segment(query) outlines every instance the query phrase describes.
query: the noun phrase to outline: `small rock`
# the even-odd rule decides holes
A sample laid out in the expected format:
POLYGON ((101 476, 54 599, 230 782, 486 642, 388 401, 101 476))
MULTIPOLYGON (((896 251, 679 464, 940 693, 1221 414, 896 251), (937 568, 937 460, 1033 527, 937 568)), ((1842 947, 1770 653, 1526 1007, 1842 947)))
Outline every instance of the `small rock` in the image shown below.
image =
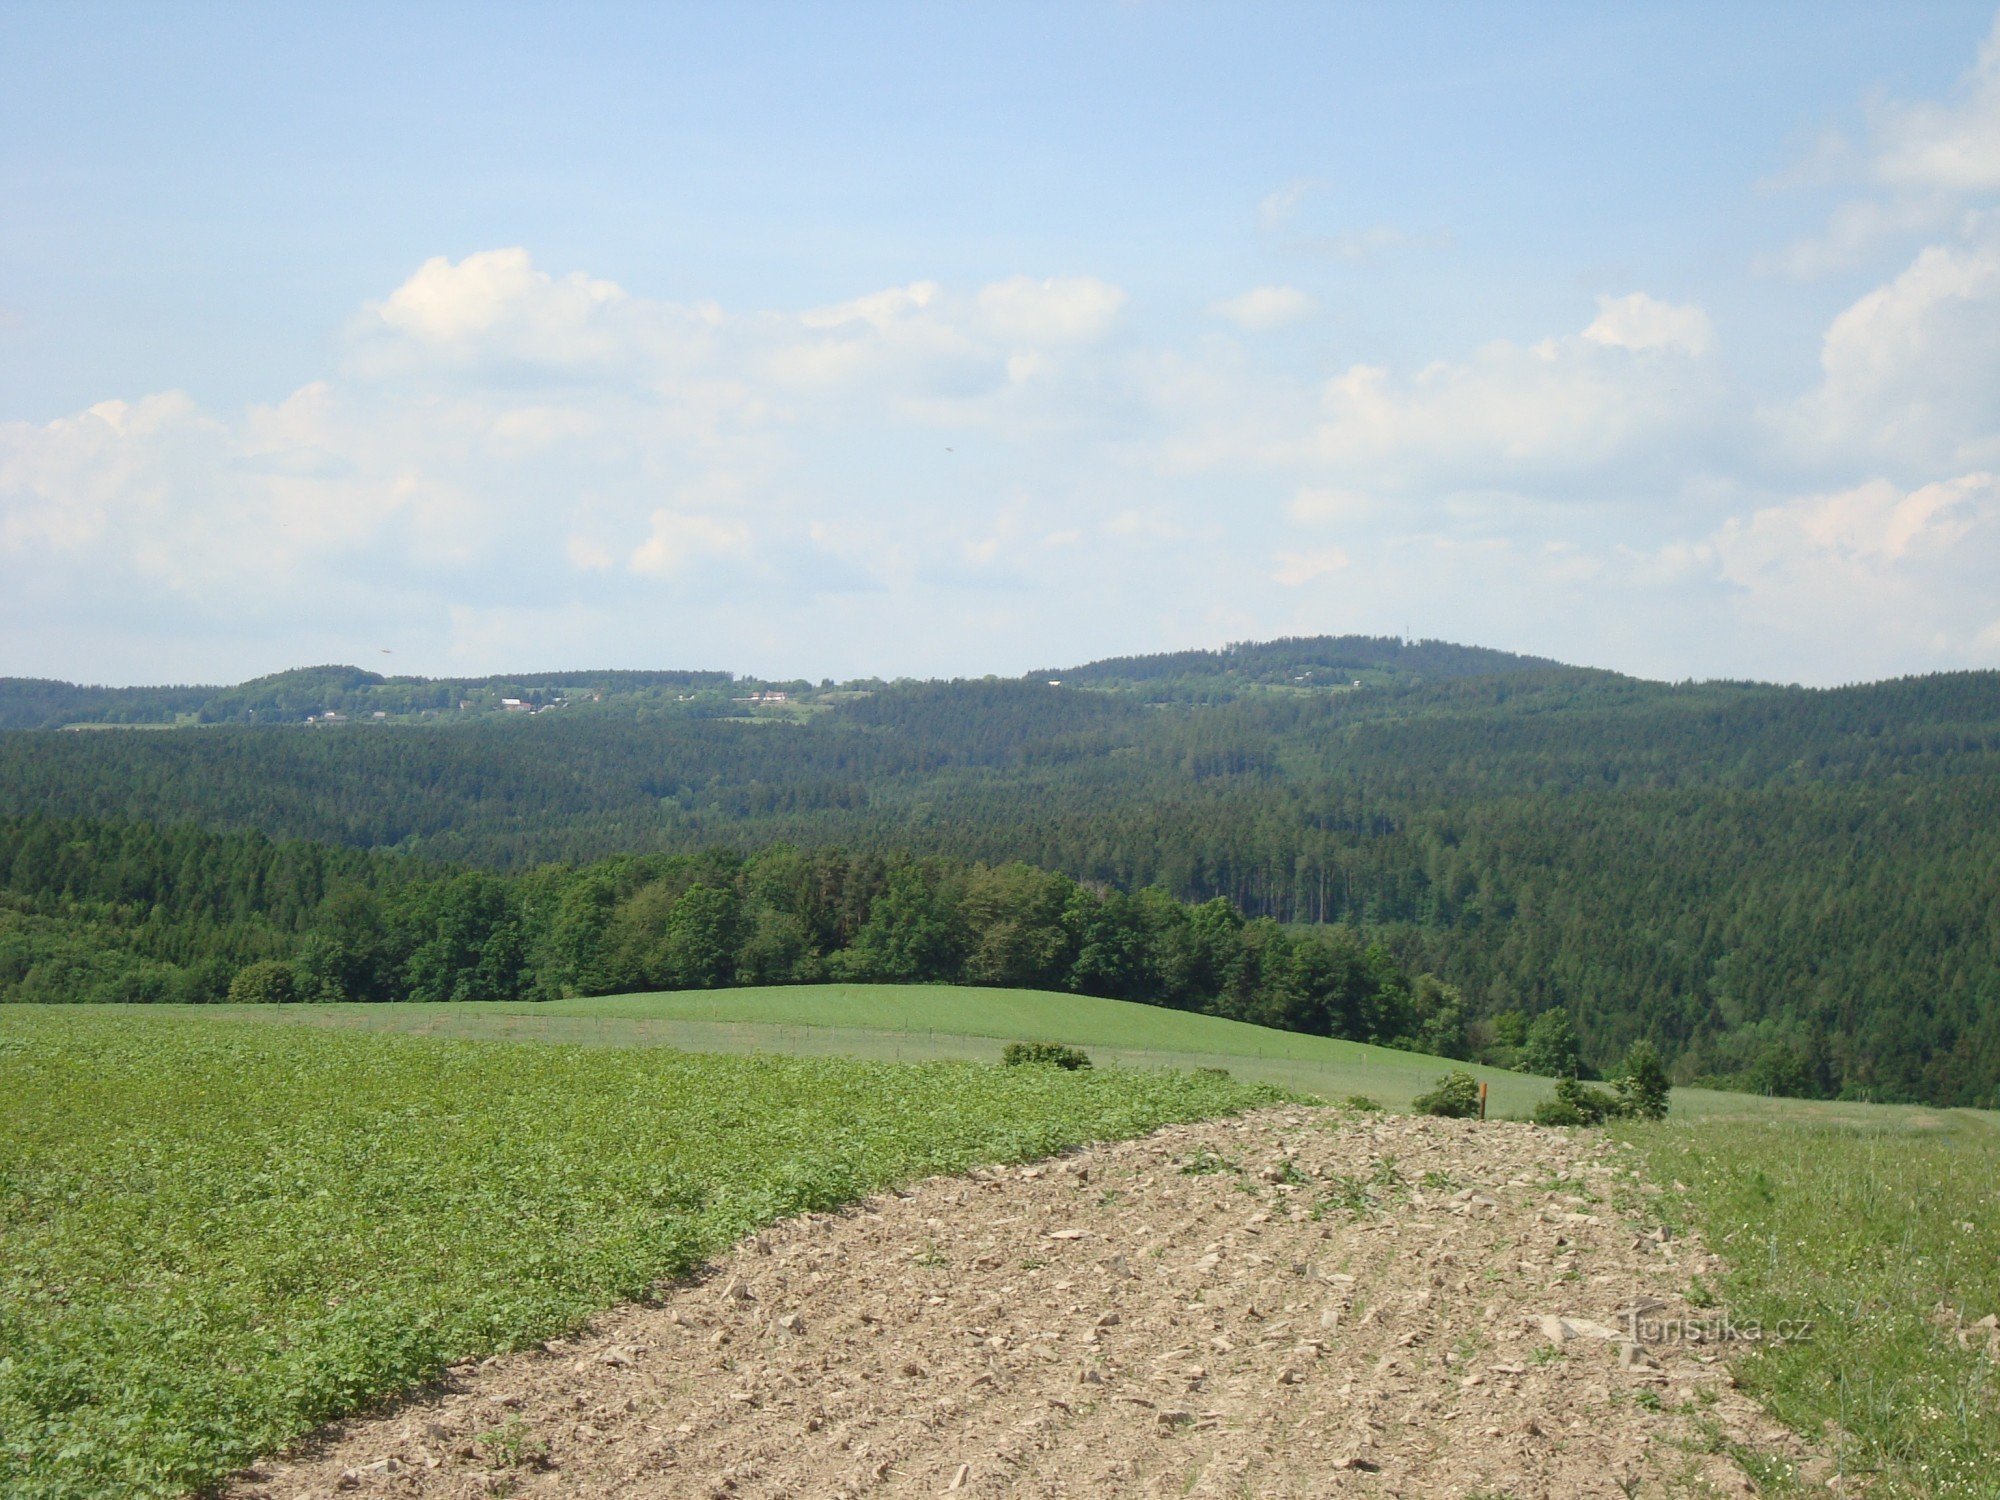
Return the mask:
POLYGON ((970 1463, 962 1463, 957 1469, 947 1488, 947 1492, 963 1490, 968 1485, 970 1474, 970 1463))
POLYGON ((1656 1363, 1640 1345, 1628 1341, 1619 1343, 1618 1363, 1621 1370, 1642 1370, 1656 1368, 1656 1363))
POLYGON ((1122 1321, 1120 1314, 1115 1311, 1103 1313, 1096 1321, 1095 1326, 1099 1328, 1107 1328, 1119 1325, 1122 1321))

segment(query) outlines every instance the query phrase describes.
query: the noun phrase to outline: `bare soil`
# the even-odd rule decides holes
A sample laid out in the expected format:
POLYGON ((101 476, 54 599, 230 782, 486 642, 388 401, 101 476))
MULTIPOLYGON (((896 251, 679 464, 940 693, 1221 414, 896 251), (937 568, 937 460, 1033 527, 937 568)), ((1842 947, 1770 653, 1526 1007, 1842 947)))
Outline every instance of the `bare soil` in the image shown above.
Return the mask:
POLYGON ((342 1425, 240 1477, 228 1492, 238 1500, 340 1495, 707 1496, 1605 1496, 1754 1493, 1740 1458, 1817 1471, 1812 1456, 1738 1391, 1689 1291, 1718 1267, 1706 1249, 1662 1230, 1629 1153, 1601 1137, 1550 1130, 1290 1107, 1170 1129, 1041 1164, 931 1180, 844 1213, 785 1222, 734 1249, 701 1281, 608 1314, 578 1338, 456 1369, 441 1388, 384 1414, 342 1425))

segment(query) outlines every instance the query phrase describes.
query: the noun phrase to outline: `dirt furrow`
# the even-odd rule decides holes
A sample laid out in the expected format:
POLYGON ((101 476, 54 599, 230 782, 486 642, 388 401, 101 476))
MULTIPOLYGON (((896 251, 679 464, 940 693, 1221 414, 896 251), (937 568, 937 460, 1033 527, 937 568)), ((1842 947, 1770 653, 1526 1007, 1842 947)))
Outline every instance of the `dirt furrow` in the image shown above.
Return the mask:
POLYGON ((1689 1294, 1716 1268, 1703 1247, 1668 1236, 1648 1211, 1652 1191, 1614 1143, 1530 1127, 1287 1108, 1181 1127, 1051 1162, 928 1181, 844 1213, 783 1223, 733 1251, 701 1282, 608 1315, 582 1338, 456 1370, 442 1392, 333 1431, 238 1478, 237 1500, 343 1495, 892 1496, 896 1495, 1567 1496, 1752 1492, 1738 1453, 1812 1468, 1811 1457, 1736 1390, 1689 1294))

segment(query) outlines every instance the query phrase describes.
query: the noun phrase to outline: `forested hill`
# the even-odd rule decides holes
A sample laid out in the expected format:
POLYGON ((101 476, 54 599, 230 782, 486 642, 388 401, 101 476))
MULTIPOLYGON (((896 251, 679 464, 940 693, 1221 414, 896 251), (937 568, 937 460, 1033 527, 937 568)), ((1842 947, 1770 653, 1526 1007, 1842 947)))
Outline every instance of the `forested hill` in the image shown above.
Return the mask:
POLYGON ((1386 637, 1344 637, 1282 638, 1274 641, 1234 643, 1224 648, 1110 658, 1067 669, 1051 669, 1029 676, 1079 686, 1164 686, 1192 693, 1219 683, 1242 687, 1358 687, 1397 678, 1436 681, 1537 671, 1580 671, 1553 660, 1443 642, 1386 637))
POLYGON ((792 845, 1028 862, 1105 888, 1227 898, 1248 916, 1345 926, 1460 988, 1476 1016, 1566 1008, 1600 1067, 1642 1035, 1661 1045, 1681 1072, 1781 1089, 1994 1104, 2000 1087, 2000 673, 1955 673, 1823 691, 1740 683, 1662 684, 1448 646, 1348 639, 1296 641, 1050 671, 1022 679, 746 688, 746 679, 605 682, 587 697, 574 678, 507 681, 565 706, 328 720, 130 733, 0 733, 0 814, 186 822, 502 870, 633 853, 792 845))
MULTIPOLYGON (((489 715, 562 709, 627 716, 729 716, 747 711, 797 713, 832 706, 886 686, 878 678, 846 683, 771 680, 703 670, 600 670, 462 678, 390 676, 352 666, 331 665, 289 670, 231 686, 102 687, 31 678, 0 678, 0 730, 96 726, 153 727, 228 724, 281 724, 361 719, 458 721, 489 715)), ((1346 688, 1564 668, 1557 662, 1440 642, 1354 636, 1298 638, 1155 656, 1119 658, 1029 674, 1027 681, 1067 680, 1079 686, 1145 686, 1193 698, 1268 687, 1346 688)))

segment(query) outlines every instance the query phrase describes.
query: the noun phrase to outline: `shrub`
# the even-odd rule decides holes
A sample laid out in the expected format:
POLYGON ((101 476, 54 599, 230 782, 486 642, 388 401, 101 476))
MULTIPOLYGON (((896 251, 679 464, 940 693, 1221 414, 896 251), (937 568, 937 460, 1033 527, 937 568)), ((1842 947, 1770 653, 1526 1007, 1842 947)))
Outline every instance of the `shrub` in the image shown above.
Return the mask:
POLYGON ((1003 1051, 1002 1060, 1004 1066, 1025 1066, 1030 1065, 1051 1066, 1067 1070, 1089 1069, 1092 1065, 1090 1058, 1081 1049, 1051 1042, 1014 1042, 1007 1045, 1003 1051))
POLYGON ((231 1004, 273 1004, 294 1002, 300 997, 295 972, 291 964, 275 960, 264 960, 249 965, 237 972, 229 986, 228 999, 231 1004))
POLYGON ((1479 1088, 1476 1078, 1463 1070, 1454 1070, 1439 1079, 1433 1090, 1418 1096, 1411 1103, 1417 1113, 1450 1118, 1467 1118, 1479 1114, 1479 1088))
POLYGON ((1666 1069, 1657 1051, 1648 1041, 1640 1040, 1628 1050, 1620 1076, 1614 1082, 1621 1115, 1631 1118, 1651 1120, 1664 1119, 1668 1112, 1671 1087, 1666 1069))
POLYGON ((1358 1112, 1379 1112, 1384 1108, 1380 1103, 1371 1097, 1363 1094, 1353 1094, 1344 1099, 1342 1108, 1358 1112))
POLYGON ((1553 1097, 1538 1104, 1530 1117, 1538 1125, 1595 1126, 1610 1118, 1622 1117, 1625 1112, 1620 1099, 1612 1093, 1586 1085, 1572 1077, 1558 1080, 1553 1097))

